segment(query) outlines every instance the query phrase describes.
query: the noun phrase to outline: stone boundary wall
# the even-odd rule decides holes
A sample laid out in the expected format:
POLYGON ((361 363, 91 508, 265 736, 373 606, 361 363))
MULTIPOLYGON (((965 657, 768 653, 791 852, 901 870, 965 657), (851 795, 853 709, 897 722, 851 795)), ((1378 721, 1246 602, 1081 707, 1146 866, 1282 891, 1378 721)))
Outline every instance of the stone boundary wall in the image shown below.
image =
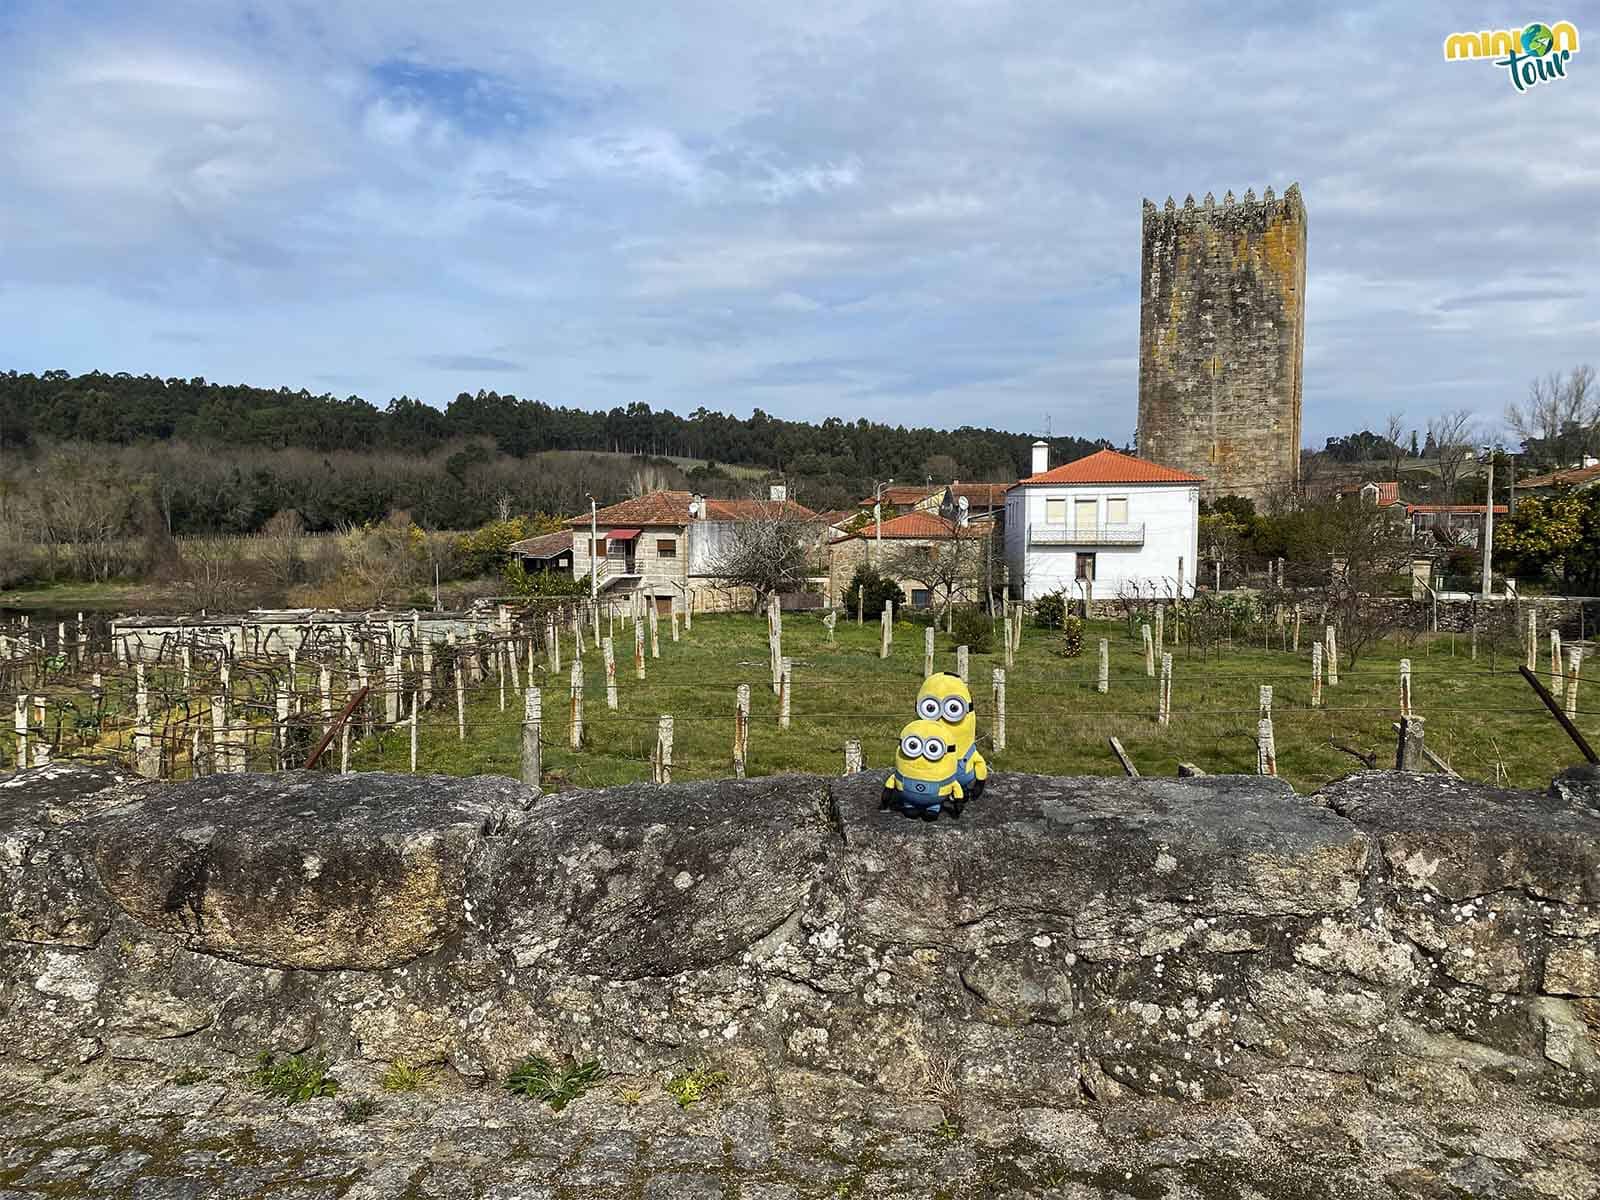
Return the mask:
POLYGON ((96 768, 56 765, 0 781, 0 1061, 36 1071, 109 1058, 191 1066, 313 1047, 340 1060, 438 1062, 491 1081, 530 1052, 596 1058, 616 1070, 653 1071, 693 1060, 752 1070, 807 1069, 899 1091, 945 1085, 1009 1101, 1066 1105, 1142 1094, 1196 1102, 1247 1093, 1293 1100, 1338 1077, 1395 1100, 1485 1102, 1513 1094, 1594 1106, 1600 1090, 1600 771, 1575 768, 1544 793, 1512 792, 1436 776, 1360 773, 1304 798, 1274 779, 1125 780, 997 774, 960 820, 927 823, 878 810, 882 773, 624 787, 541 795, 508 779, 290 773, 141 784, 96 768))
MULTIPOLYGON (((1485 601, 1479 598, 1441 599, 1437 602, 1439 632, 1470 633, 1476 621, 1481 631, 1490 622, 1502 623, 1509 619, 1524 630, 1529 609, 1537 612, 1539 629, 1543 634, 1552 628, 1559 628, 1564 638, 1594 637, 1600 617, 1600 601, 1563 597, 1526 596, 1512 599, 1498 597, 1485 601), (1506 617, 1508 608, 1514 614, 1506 617)), ((1389 610, 1397 622, 1409 628, 1425 630, 1430 629, 1433 607, 1432 601, 1397 597, 1372 597, 1367 602, 1389 610)))

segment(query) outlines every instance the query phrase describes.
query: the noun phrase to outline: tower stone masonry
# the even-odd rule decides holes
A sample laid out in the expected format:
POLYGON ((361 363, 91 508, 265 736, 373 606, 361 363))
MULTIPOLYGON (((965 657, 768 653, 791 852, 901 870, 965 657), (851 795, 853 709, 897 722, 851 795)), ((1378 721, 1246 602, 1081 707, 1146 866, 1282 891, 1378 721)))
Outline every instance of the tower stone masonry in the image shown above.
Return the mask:
POLYGON ((1163 209, 1143 201, 1138 454, 1147 459, 1206 477, 1205 496, 1236 494, 1260 499, 1292 491, 1299 479, 1306 253, 1306 213, 1296 183, 1278 200, 1270 187, 1259 202, 1251 190, 1238 202, 1230 190, 1219 205, 1209 192, 1198 206, 1191 195, 1180 208, 1169 196, 1163 209))

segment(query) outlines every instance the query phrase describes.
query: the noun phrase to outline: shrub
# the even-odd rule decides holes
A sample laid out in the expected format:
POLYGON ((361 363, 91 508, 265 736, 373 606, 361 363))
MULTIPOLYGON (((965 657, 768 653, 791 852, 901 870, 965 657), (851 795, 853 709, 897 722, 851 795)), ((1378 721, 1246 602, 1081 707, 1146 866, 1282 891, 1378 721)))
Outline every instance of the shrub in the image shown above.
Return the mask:
POLYGON ((503 568, 502 577, 508 593, 526 597, 571 597, 587 595, 589 590, 589 581, 586 575, 575 576, 569 573, 558 571, 545 571, 527 572, 519 559, 510 559, 503 568))
POLYGON ((420 1090, 433 1082, 434 1072, 430 1067, 413 1065, 400 1061, 394 1061, 390 1066, 381 1080, 381 1086, 386 1091, 400 1093, 420 1090))
POLYGON ((681 1108, 686 1109, 696 1103, 708 1099, 727 1086, 729 1078, 726 1072, 696 1065, 673 1076, 664 1087, 681 1108))
POLYGON ((1067 613, 1067 601, 1064 591, 1057 591, 1041 596, 1033 602, 1033 623, 1038 627, 1048 629, 1061 629, 1067 613))
POLYGON ((292 1104, 316 1098, 334 1096, 338 1089, 338 1083, 327 1075, 329 1065, 326 1059, 319 1055, 295 1054, 281 1060, 275 1060, 270 1053, 264 1051, 258 1056, 256 1066, 251 1075, 252 1082, 262 1091, 292 1104))
POLYGON ((340 1119, 344 1124, 363 1124, 380 1110, 381 1106, 375 1098, 365 1096, 340 1103, 340 1119))
POLYGON ((520 516, 504 520, 492 521, 475 530, 461 535, 456 544, 456 551, 464 574, 471 577, 487 574, 500 568, 508 556, 509 546, 531 535, 528 521, 520 516))
POLYGON ((952 639, 956 645, 966 645, 971 653, 990 653, 993 648, 994 632, 991 616, 974 606, 957 608, 953 615, 952 639))
POLYGON ((1063 618, 1059 643, 1060 654, 1071 659, 1082 655, 1084 642, 1084 621, 1076 615, 1068 615, 1063 618))
POLYGON ((580 1063, 570 1060, 559 1067, 543 1056, 535 1055, 526 1059, 509 1073, 504 1086, 508 1092, 547 1103, 557 1112, 604 1079, 606 1072, 596 1059, 580 1063))
POLYGON ((905 605, 905 596, 899 585, 893 580, 885 577, 868 564, 857 568, 845 597, 846 614, 852 616, 856 613, 859 595, 863 605, 863 615, 868 618, 875 618, 881 615, 887 603, 892 602, 897 612, 905 605))

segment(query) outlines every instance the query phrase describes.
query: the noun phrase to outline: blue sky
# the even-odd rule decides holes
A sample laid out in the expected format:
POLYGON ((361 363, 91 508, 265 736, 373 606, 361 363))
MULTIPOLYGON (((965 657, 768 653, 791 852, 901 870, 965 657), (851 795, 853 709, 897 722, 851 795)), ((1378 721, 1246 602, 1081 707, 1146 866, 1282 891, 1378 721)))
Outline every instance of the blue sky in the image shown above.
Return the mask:
POLYGON ((1570 18, 1586 40, 1564 79, 1519 94, 1492 64, 1442 61, 1443 35, 1485 18, 1445 5, 1106 7, 1087 15, 1053 3, 561 3, 54 2, 8 0, 0 11, 0 367, 123 370, 446 402, 459 391, 490 388, 587 408, 629 404, 949 425, 970 423, 1128 440, 1136 411, 1140 199, 1302 185, 1309 223, 1305 428, 1308 445, 1401 412, 1418 428, 1441 410, 1465 408, 1492 424, 1535 374, 1600 358, 1600 41, 1600 9, 1498 10, 1491 24, 1570 18))

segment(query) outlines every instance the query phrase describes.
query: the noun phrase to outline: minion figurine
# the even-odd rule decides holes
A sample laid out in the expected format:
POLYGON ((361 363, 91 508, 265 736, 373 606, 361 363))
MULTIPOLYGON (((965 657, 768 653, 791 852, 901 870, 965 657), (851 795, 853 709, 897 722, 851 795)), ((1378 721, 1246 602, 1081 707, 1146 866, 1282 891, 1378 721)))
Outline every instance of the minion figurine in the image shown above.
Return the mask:
POLYGON ((917 699, 917 718, 902 729, 893 771, 886 781, 881 806, 887 808, 898 804, 905 813, 935 820, 947 802, 953 815, 958 817, 965 802, 980 795, 988 774, 987 765, 976 747, 976 724, 969 688, 957 675, 939 672, 926 680, 917 699))
POLYGON ((920 690, 915 713, 922 720, 942 722, 945 726, 944 741, 955 750, 963 765, 963 784, 967 799, 976 799, 983 791, 988 773, 987 764, 977 749, 976 720, 972 696, 967 684, 957 674, 941 672, 928 676, 920 690))

